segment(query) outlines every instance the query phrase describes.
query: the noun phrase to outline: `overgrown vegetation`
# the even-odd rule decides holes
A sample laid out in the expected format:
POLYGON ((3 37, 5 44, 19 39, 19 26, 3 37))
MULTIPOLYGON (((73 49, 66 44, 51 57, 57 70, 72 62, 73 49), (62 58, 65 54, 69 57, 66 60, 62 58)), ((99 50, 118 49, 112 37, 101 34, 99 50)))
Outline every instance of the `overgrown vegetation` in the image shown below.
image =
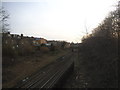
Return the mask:
POLYGON ((118 87, 118 54, 119 50, 118 50, 120 46, 119 43, 120 25, 120 2, 118 2, 118 6, 116 10, 110 13, 105 19, 98 27, 93 30, 92 34, 85 36, 82 40, 82 46, 80 47, 80 51, 81 51, 84 58, 83 64, 86 71, 86 77, 88 77, 88 87, 103 87, 110 88, 110 87, 114 88, 118 87))

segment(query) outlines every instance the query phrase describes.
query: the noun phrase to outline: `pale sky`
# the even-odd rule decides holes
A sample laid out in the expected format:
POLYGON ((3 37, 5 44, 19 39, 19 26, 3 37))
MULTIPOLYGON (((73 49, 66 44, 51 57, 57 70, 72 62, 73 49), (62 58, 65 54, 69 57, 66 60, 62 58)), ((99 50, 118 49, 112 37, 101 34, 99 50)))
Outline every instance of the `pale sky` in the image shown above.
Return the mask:
POLYGON ((115 4, 116 6, 118 0, 2 0, 2 5, 7 11, 10 15, 9 24, 10 22, 10 28, 11 33, 21 34, 22 33, 25 35, 29 36, 40 37, 44 38, 48 40, 64 40, 70 42, 80 42, 83 35, 85 35, 86 31, 85 27, 87 27, 88 32, 91 33, 91 32, 98 24, 102 22, 102 21, 108 14, 108 13, 114 9, 115 9, 115 4))

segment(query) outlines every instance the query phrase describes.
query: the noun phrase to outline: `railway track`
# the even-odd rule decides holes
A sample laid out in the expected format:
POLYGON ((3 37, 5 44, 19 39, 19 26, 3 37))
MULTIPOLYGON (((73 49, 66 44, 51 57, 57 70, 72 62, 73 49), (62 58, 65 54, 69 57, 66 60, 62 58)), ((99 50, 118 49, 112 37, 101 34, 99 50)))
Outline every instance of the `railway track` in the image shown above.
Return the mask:
POLYGON ((53 63, 45 67, 40 70, 35 74, 29 77, 27 77, 18 83, 14 88, 26 88, 30 89, 35 88, 51 88, 55 87, 56 84, 59 83, 60 79, 62 78, 66 71, 67 71, 71 68, 69 67, 73 67, 74 63, 72 59, 71 60, 72 54, 73 53, 69 53, 69 54, 64 56, 57 59, 56 62, 53 63))

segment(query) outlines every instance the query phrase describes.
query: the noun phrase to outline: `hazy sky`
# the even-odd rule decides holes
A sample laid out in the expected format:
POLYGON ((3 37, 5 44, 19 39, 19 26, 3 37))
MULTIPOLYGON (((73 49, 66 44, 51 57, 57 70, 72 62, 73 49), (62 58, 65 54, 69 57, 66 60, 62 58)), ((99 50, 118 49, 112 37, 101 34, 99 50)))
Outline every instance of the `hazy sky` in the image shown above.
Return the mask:
POLYGON ((115 5, 118 0, 3 0, 2 3, 2 5, 7 11, 10 15, 9 24, 10 22, 11 33, 21 34, 22 33, 25 35, 30 36, 41 37, 45 38, 49 40, 64 40, 72 42, 80 42, 81 37, 84 35, 85 35, 86 30, 85 27, 86 26, 89 33, 107 16, 109 12, 113 10, 115 7, 115 5))

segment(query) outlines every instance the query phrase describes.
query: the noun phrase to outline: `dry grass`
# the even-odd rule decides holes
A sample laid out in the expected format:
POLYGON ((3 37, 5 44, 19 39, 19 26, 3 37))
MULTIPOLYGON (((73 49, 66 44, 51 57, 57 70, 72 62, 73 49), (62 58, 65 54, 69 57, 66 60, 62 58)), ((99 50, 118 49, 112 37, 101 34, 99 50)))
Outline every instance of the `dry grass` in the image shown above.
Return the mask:
POLYGON ((19 62, 21 59, 21 62, 13 66, 9 66, 8 68, 3 69, 3 70, 5 73, 5 75, 3 75, 3 79, 7 77, 11 77, 7 79, 10 79, 8 80, 7 81, 3 83, 3 88, 8 88, 12 87, 19 81, 23 79, 27 76, 30 75, 38 70, 43 67, 54 61, 59 57, 68 53, 68 51, 61 51, 57 53, 49 53, 41 55, 37 55, 36 57, 36 55, 19 58, 19 62), (9 70, 10 74, 6 72, 8 72, 9 70))

